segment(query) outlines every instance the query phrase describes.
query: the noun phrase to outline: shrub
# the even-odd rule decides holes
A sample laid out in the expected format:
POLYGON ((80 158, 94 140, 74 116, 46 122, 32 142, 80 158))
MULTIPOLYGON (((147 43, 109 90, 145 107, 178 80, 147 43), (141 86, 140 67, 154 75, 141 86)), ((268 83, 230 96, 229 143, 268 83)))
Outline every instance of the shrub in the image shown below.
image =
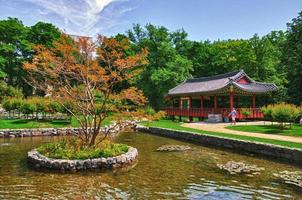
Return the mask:
POLYGON ((27 118, 29 114, 33 114, 36 110, 35 104, 34 104, 31 102, 27 100, 25 101, 24 101, 20 108, 20 110, 22 113, 27 115, 27 118))
POLYGON ((156 113, 156 112, 152 107, 148 106, 147 106, 144 111, 146 111, 144 112, 148 115, 155 115, 156 113))
POLYGON ((244 107, 241 111, 242 113, 245 117, 246 118, 247 118, 251 115, 251 111, 248 109, 244 109, 244 107))
POLYGON ((12 103, 12 99, 10 98, 6 99, 3 101, 2 107, 8 112, 9 112, 9 116, 10 118, 10 113, 13 109, 12 103))
POLYGON ((284 128, 286 124, 285 124, 286 122, 291 124, 292 122, 296 122, 295 121, 299 116, 300 111, 298 107, 292 104, 280 103, 278 104, 270 105, 265 108, 264 110, 264 114, 267 115, 271 115, 269 116, 273 119, 272 120, 280 123, 280 127, 284 128))
POLYGON ((9 112, 9 118, 11 115, 11 111, 18 110, 20 110, 21 106, 23 102, 23 100, 19 98, 7 98, 9 99, 5 99, 3 102, 3 105, 2 105, 5 110, 9 112))
POLYGON ((166 117, 166 112, 162 111, 157 112, 154 116, 153 114, 153 119, 151 120, 157 121, 165 117, 166 117))
POLYGON ((50 101, 48 104, 48 111, 51 113, 60 113, 58 112, 63 113, 64 111, 64 109, 60 103, 54 101, 50 101))
POLYGON ((45 117, 45 113, 48 112, 48 99, 41 97, 33 97, 29 99, 28 98, 27 102, 35 107, 34 113, 35 111, 36 113, 36 117, 38 120, 38 115, 39 113, 43 113, 45 117))
POLYGON ((265 106, 261 108, 262 113, 263 113, 266 120, 273 120, 272 114, 273 106, 274 105, 267 105, 269 106, 265 106))
POLYGON ((127 145, 123 144, 116 144, 108 142, 105 142, 100 145, 96 146, 87 147, 83 147, 80 140, 74 138, 66 140, 66 139, 58 142, 42 144, 41 146, 37 148, 37 151, 43 155, 51 158, 64 159, 80 159, 78 160, 97 158, 103 157, 105 158, 119 155, 127 152, 129 147, 127 145))
POLYGON ((23 100, 20 98, 16 98, 12 99, 12 102, 11 102, 13 110, 20 110, 22 103, 23 105, 23 100))

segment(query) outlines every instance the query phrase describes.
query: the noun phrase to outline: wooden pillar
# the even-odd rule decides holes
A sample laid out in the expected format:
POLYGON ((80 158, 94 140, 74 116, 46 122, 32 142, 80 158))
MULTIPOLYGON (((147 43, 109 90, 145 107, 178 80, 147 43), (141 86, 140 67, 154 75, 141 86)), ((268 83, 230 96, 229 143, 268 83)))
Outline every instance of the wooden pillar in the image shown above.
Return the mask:
POLYGON ((256 96, 257 95, 253 94, 252 99, 252 108, 255 109, 256 107, 256 96))
POLYGON ((190 96, 187 100, 187 106, 188 104, 187 108, 190 109, 192 105, 190 104, 192 104, 192 100, 190 96))
POLYGON ((192 122, 193 120, 193 116, 190 115, 191 114, 191 110, 190 110, 192 106, 192 99, 190 96, 188 99, 188 108, 189 112, 188 110, 189 113, 189 122, 192 122))
POLYGON ((215 94, 214 99, 214 112, 217 112, 217 96, 215 94))
POLYGON ((201 104, 200 108, 203 108, 204 106, 203 100, 204 100, 203 96, 201 96, 200 100, 200 104, 201 104))
POLYGON ((182 100, 180 96, 179 99, 179 109, 182 109, 182 100))
POLYGON ((256 117, 256 109, 255 111, 256 105, 256 96, 257 95, 253 94, 252 99, 252 115, 254 120, 256 117))
POLYGON ((233 105, 233 99, 234 93, 232 92, 230 92, 230 110, 231 112, 234 106, 233 105))
POLYGON ((182 106, 182 100, 180 96, 179 98, 179 112, 178 110, 179 118, 179 122, 181 122, 181 118, 182 106))

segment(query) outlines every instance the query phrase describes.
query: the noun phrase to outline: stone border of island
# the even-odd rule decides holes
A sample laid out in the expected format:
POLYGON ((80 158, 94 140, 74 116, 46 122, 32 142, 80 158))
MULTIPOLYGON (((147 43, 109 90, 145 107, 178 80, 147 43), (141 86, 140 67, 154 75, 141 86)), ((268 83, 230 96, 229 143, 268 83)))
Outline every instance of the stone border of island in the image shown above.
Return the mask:
POLYGON ((28 152, 27 157, 28 163, 33 167, 37 169, 59 170, 62 171, 75 171, 105 169, 110 169, 114 168, 123 167, 132 164, 138 156, 138 152, 136 148, 129 147, 128 152, 115 157, 101 158, 78 160, 57 159, 49 158, 39 153, 36 149, 32 149, 32 150, 28 152))
POLYGON ((152 127, 148 127, 137 125, 135 129, 138 131, 166 137, 172 138, 184 141, 191 142, 204 145, 213 146, 217 147, 230 149, 241 152, 247 153, 251 153, 256 154, 270 158, 281 160, 295 164, 301 166, 302 164, 302 149, 286 147, 275 145, 268 144, 257 142, 247 141, 236 139, 227 138, 218 136, 213 136, 204 134, 200 134, 186 131, 180 131, 168 129, 152 127))
MULTIPOLYGON (((0 138, 6 138, 25 137, 46 136, 50 136, 71 135, 78 134, 81 129, 79 128, 34 128, 32 129, 0 129, 0 138)), ((126 120, 122 123, 117 125, 114 121, 112 124, 105 126, 101 128, 100 132, 104 132, 110 129, 110 133, 113 134, 117 133, 123 130, 127 127, 135 127, 138 121, 132 120, 126 120)))

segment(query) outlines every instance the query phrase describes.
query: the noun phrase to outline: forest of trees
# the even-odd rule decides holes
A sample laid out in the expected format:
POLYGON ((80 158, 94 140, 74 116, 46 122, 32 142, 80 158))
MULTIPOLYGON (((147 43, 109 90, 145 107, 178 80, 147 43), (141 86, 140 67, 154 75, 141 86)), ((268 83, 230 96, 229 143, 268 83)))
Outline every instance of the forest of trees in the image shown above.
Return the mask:
MULTIPOLYGON (((118 40, 128 37, 131 43, 129 54, 137 53, 140 49, 145 48, 148 50, 148 64, 140 75, 134 82, 137 87, 142 90, 148 99, 151 106, 156 109, 161 109, 164 105, 164 96, 168 90, 174 87, 188 78, 209 76, 241 69, 244 69, 247 74, 256 81, 275 83, 279 88, 278 92, 270 95, 266 99, 266 103, 287 102, 294 103, 298 105, 302 103, 302 11, 298 16, 288 23, 286 31, 273 31, 261 37, 256 34, 251 39, 224 40, 212 41, 205 40, 201 41, 192 41, 188 39, 188 34, 182 29, 173 32, 162 26, 156 26, 149 24, 142 26, 138 24, 133 26, 133 28, 125 33, 114 36, 118 40)), ((20 95, 21 90, 24 96, 30 96, 34 91, 31 86, 26 84, 25 80, 27 75, 22 68, 23 63, 30 60, 34 56, 33 46, 37 44, 41 44, 51 48, 53 41, 59 38, 60 32, 56 27, 48 23, 40 22, 30 27, 24 26, 20 20, 13 18, 0 21, 0 88, 1 100, 5 95, 12 96, 16 94, 20 95), (11 92, 10 93, 3 91, 5 89, 11 92)))

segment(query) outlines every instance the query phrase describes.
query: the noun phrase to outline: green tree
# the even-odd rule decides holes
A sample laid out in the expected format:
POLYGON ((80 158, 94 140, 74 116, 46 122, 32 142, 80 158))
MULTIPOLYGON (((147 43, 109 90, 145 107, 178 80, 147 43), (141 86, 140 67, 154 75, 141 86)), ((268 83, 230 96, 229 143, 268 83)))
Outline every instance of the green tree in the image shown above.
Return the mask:
POLYGON ((144 93, 148 98, 150 105, 156 109, 160 109, 164 103, 164 96, 169 90, 189 77, 192 70, 192 63, 186 56, 179 53, 181 52, 185 54, 186 51, 183 49, 181 44, 186 43, 186 39, 187 35, 184 31, 180 31, 172 33, 168 31, 165 27, 157 27, 148 23, 144 28, 139 25, 134 25, 132 30, 127 31, 128 36, 133 43, 132 48, 135 52, 142 48, 147 48, 149 53, 148 58, 149 63, 136 81, 137 85, 144 93))
POLYGON ((296 104, 301 104, 302 100, 302 12, 300 12, 298 16, 292 20, 292 22, 287 24, 288 29, 287 30, 287 38, 284 44, 282 53, 282 62, 286 68, 287 74, 288 85, 288 89, 289 101, 296 104))
POLYGON ((14 86, 24 86, 23 78, 25 74, 22 68, 22 63, 30 57, 31 51, 31 44, 26 38, 28 32, 28 28, 23 25, 21 21, 15 18, 9 18, 6 20, 1 20, 0 23, 0 69, 2 77, 6 76, 8 84, 14 86))
POLYGON ((53 41, 59 38, 61 33, 58 29, 51 24, 47 23, 39 22, 32 27, 28 27, 24 26, 22 22, 16 18, 9 18, 4 20, 0 20, 0 79, 5 79, 8 85, 15 87, 22 88, 22 91, 27 95, 31 95, 32 91, 32 87, 30 86, 24 81, 27 75, 22 66, 23 63, 31 60, 34 53, 33 46, 36 44, 41 44, 50 48, 53 42, 53 41))
POLYGON ((19 97, 19 98, 23 96, 22 91, 16 88, 6 84, 4 81, 0 81, 0 104, 3 100, 4 99, 10 97, 19 97))
POLYGON ((40 44, 48 47, 52 47, 53 41, 59 39, 61 34, 58 28, 51 24, 49 23, 39 22, 29 28, 28 35, 27 37, 30 42, 34 44, 40 44))
POLYGON ((282 46, 286 39, 285 33, 282 31, 273 31, 266 35, 261 38, 257 35, 254 35, 249 41, 253 50, 255 58, 255 63, 251 66, 251 77, 257 81, 274 83, 278 86, 278 90, 276 93, 270 94, 270 99, 269 103, 281 102, 287 100, 287 90, 286 86, 287 82, 286 71, 281 63, 282 46))
POLYGON ((35 104, 28 100, 25 100, 22 105, 21 104, 20 110, 24 115, 25 113, 28 119, 29 114, 34 114, 32 113, 36 112, 36 108, 35 104))

